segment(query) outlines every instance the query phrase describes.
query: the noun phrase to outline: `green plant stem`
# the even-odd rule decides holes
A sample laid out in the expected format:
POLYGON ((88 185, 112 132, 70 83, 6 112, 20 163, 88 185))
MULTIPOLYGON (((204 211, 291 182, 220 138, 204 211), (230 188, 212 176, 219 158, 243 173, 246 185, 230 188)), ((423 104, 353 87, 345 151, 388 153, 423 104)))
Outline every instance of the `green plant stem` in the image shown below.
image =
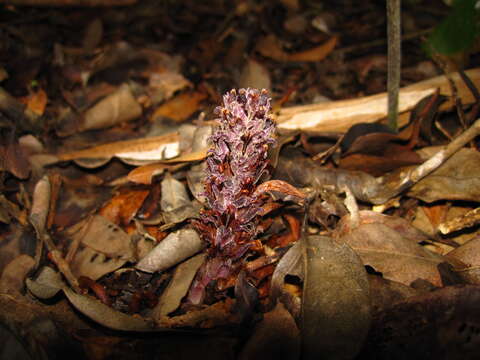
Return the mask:
POLYGON ((397 130, 398 104, 400 81, 401 59, 401 25, 400 8, 401 0, 387 0, 387 17, 388 23, 387 27, 388 47, 388 71, 387 80, 388 102, 388 124, 393 130, 397 130))

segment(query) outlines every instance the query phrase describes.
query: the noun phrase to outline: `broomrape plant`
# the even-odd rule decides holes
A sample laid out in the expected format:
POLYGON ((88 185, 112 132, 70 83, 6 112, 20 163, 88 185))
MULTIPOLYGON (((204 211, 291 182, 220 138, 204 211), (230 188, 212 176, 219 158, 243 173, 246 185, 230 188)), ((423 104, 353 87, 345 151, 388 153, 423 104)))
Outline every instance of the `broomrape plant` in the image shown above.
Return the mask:
POLYGON ((232 90, 223 96, 223 106, 216 108, 219 125, 210 138, 212 144, 207 161, 205 184, 206 209, 201 212, 200 217, 194 224, 204 240, 209 243, 207 260, 197 274, 189 293, 189 301, 194 304, 202 303, 205 296, 205 289, 210 283, 215 282, 218 290, 222 288, 222 283, 241 269, 243 258, 256 242, 258 225, 265 197, 255 192, 260 180, 268 173, 267 150, 274 142, 275 125, 270 114, 270 99, 265 90, 249 89, 232 90))

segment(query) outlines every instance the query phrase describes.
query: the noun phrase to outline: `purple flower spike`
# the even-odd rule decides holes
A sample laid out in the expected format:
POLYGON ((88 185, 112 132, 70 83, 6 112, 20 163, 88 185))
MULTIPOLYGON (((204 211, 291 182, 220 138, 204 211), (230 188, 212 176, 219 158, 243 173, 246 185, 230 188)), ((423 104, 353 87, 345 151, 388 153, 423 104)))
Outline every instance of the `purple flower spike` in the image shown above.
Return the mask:
POLYGON ((269 146, 274 143, 275 125, 270 115, 270 101, 266 90, 249 89, 232 90, 223 96, 223 106, 214 110, 218 117, 219 126, 210 138, 212 144, 207 161, 205 185, 205 194, 208 209, 203 211, 199 220, 194 223, 202 238, 210 244, 209 255, 205 264, 199 271, 190 290, 189 298, 191 302, 197 304, 203 302, 205 287, 212 281, 226 279, 237 271, 241 265, 241 259, 248 251, 256 237, 261 208, 264 203, 263 198, 253 194, 260 179, 268 173, 268 165, 267 154, 269 146))

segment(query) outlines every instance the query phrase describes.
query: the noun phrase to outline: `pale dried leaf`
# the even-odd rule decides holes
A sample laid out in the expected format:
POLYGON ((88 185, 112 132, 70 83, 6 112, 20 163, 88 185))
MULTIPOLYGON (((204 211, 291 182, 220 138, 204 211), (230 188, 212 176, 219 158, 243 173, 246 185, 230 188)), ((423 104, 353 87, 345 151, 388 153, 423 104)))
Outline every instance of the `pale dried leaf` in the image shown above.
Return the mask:
POLYGON ((169 212, 188 205, 190 201, 185 185, 179 181, 172 177, 170 173, 167 173, 161 183, 161 189, 162 195, 160 203, 161 209, 165 212, 169 212))
POLYGON ((46 175, 40 179, 35 186, 33 197, 33 201, 31 211, 29 217, 31 223, 35 229, 40 239, 45 229, 46 221, 48 214, 50 205, 51 189, 49 177, 46 175))
POLYGON ((179 134, 176 132, 161 136, 122 141, 115 142, 86 149, 57 155, 59 161, 81 160, 89 159, 102 163, 108 162, 113 157, 117 157, 123 161, 128 162, 133 162, 137 161, 142 162, 148 161, 153 162, 161 160, 170 159, 179 155, 179 134))
POLYGON ((154 330, 154 326, 144 319, 140 317, 128 315, 115 310, 112 308, 102 303, 98 300, 86 295, 81 295, 74 292, 68 288, 64 288, 64 292, 68 299, 76 309, 89 318, 98 323, 109 328, 116 330, 128 331, 145 332, 154 330))
POLYGON ((137 263, 136 268, 142 271, 149 272, 163 271, 173 266, 197 253, 206 247, 206 243, 201 240, 197 232, 192 229, 182 229, 175 232, 171 233, 164 239, 149 253, 137 263))
POLYGON ((182 298, 186 295, 195 276, 197 271, 204 261, 207 254, 199 254, 189 259, 176 267, 172 278, 164 292, 162 294, 157 305, 154 309, 152 315, 153 319, 159 319, 167 315, 177 309, 181 302, 182 298))

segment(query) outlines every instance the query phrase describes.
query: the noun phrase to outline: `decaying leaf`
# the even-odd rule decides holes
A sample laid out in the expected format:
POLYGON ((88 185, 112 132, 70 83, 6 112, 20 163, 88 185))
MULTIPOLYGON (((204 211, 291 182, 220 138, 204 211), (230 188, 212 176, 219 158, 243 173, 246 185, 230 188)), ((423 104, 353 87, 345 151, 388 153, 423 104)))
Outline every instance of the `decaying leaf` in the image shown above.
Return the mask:
POLYGON ((335 231, 335 238, 337 242, 347 244, 353 248, 361 258, 365 265, 369 265, 377 271, 381 272, 386 279, 397 281, 406 285, 410 285, 414 281, 419 278, 425 279, 437 286, 442 286, 442 281, 437 266, 446 260, 443 257, 426 249, 417 243, 428 240, 427 237, 412 227, 403 219, 391 217, 369 211, 360 211, 358 227, 351 221, 350 215, 344 216, 335 231))
POLYGON ((193 279, 198 269, 205 260, 205 254, 199 254, 184 262, 175 268, 173 277, 165 290, 161 296, 157 305, 154 309, 152 315, 153 319, 159 319, 167 315, 177 309, 182 299, 187 293, 193 279))
POLYGON ((369 330, 371 318, 369 286, 366 272, 362 262, 356 254, 348 245, 335 243, 331 238, 320 236, 307 236, 304 240, 304 278, 302 304, 302 320, 303 358, 308 359, 344 359, 353 358, 360 350, 369 330))
POLYGON ((162 271, 171 267, 191 256, 197 253, 206 247, 206 243, 201 240, 198 234, 195 230, 186 228, 171 233, 164 239, 151 251, 134 266, 139 270, 147 272, 151 272, 162 271))
POLYGON ((95 280, 106 274, 111 272, 117 269, 133 258, 133 252, 130 237, 119 227, 102 216, 97 215, 92 217, 73 226, 66 231, 66 235, 72 240, 67 259, 71 259, 71 265, 72 271, 77 277, 85 276, 95 280))

